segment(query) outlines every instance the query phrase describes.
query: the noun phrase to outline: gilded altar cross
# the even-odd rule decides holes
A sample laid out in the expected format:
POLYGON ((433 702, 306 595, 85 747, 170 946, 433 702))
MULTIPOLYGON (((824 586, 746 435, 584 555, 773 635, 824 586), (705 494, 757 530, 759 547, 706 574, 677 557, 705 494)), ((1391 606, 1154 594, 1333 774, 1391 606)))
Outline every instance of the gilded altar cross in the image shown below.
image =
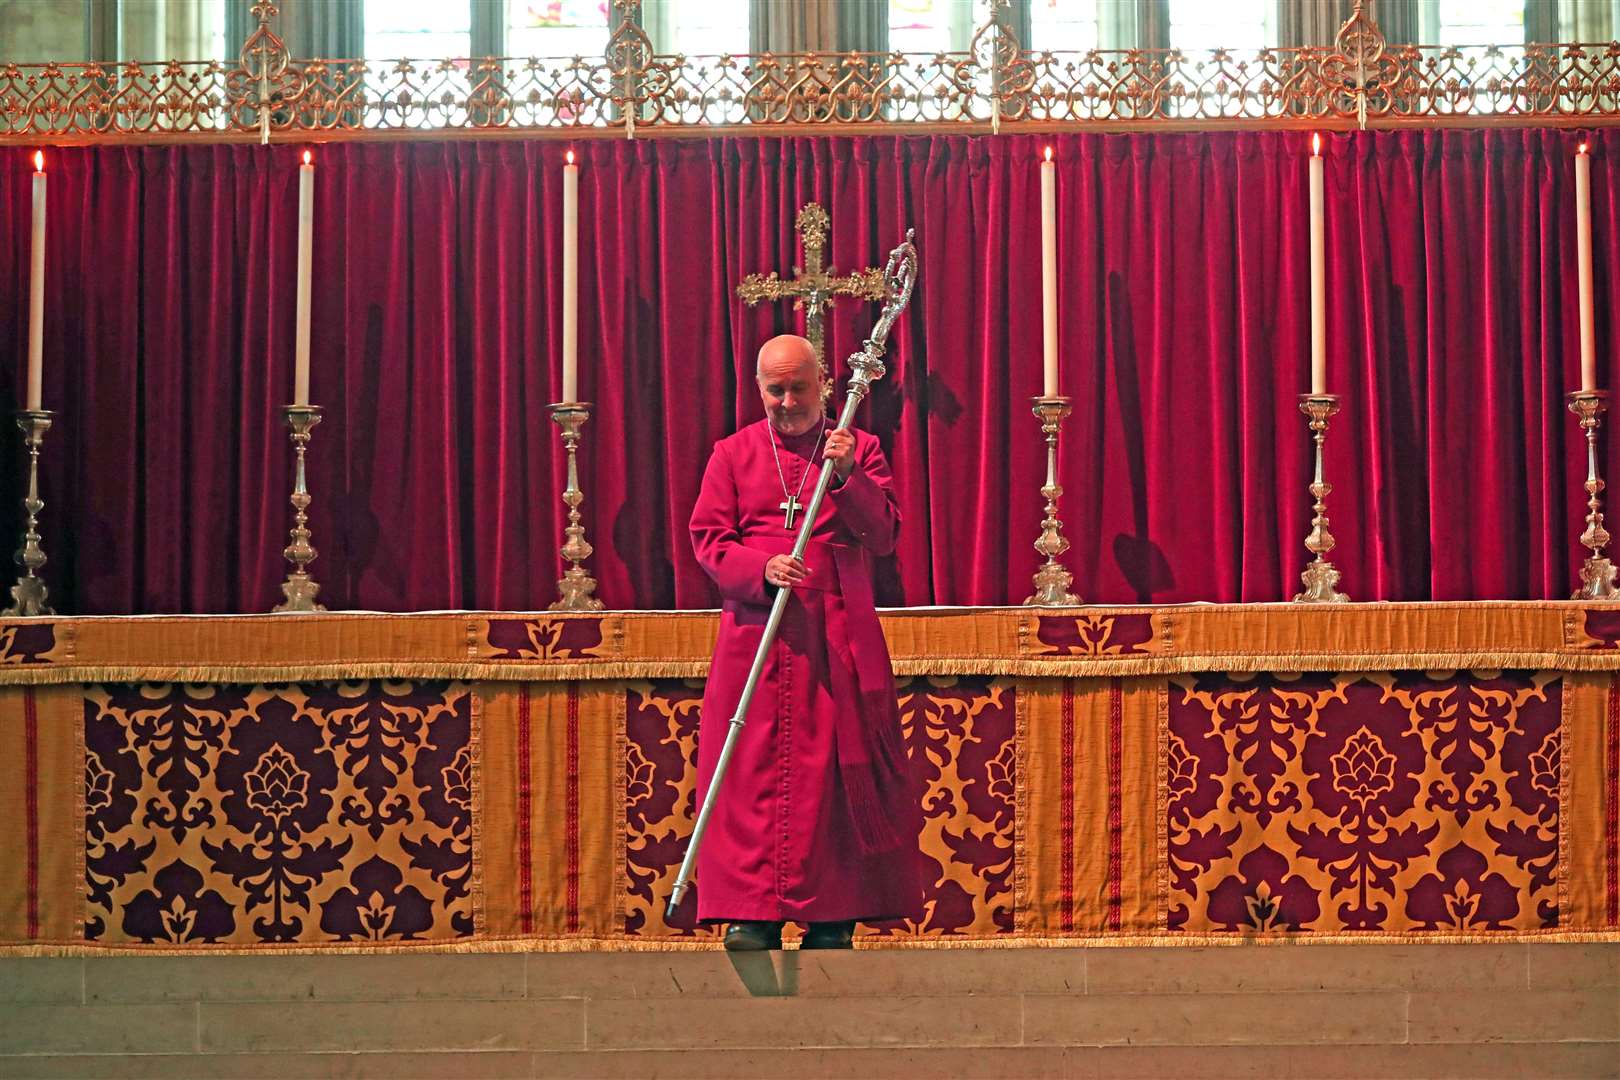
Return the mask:
POLYGON ((776 272, 750 274, 737 286, 737 296, 751 307, 763 300, 793 299, 795 308, 806 311, 806 336, 811 342, 819 362, 825 363, 822 313, 829 309, 836 298, 845 296, 877 301, 885 297, 883 271, 877 268, 862 269, 845 276, 837 276, 824 266, 823 257, 830 219, 826 210, 815 202, 804 204, 797 216, 795 227, 801 238, 804 251, 804 268, 794 267, 794 278, 782 280, 776 272))

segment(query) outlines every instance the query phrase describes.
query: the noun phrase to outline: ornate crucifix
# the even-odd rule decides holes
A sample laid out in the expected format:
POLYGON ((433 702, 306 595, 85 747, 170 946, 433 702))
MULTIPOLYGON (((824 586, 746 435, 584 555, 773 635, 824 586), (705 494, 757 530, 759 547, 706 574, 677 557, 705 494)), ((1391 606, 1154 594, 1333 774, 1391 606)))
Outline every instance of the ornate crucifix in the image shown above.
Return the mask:
POLYGON ((795 267, 793 279, 781 279, 777 272, 749 274, 737 287, 737 296, 751 307, 762 301, 792 299, 795 307, 806 311, 806 335, 812 344, 819 362, 825 367, 825 340, 822 316, 838 297, 852 297, 874 301, 884 299, 884 272, 878 268, 861 269, 840 277, 824 266, 824 251, 829 223, 828 211, 812 201, 803 206, 797 215, 795 228, 801 237, 804 254, 804 268, 795 267))

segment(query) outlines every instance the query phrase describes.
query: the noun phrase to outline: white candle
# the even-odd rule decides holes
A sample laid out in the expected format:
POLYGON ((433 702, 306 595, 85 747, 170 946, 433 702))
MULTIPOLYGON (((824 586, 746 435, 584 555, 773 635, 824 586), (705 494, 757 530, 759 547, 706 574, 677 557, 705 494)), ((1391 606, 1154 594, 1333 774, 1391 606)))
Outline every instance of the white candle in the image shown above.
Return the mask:
POLYGON ((563 173, 563 210, 562 229, 563 237, 562 270, 563 305, 562 320, 563 402, 574 402, 578 400, 577 342, 578 260, 578 167, 575 163, 573 150, 568 150, 563 173))
POLYGON ((1326 366, 1325 255, 1324 186, 1323 162, 1320 153, 1320 135, 1313 135, 1313 151, 1309 163, 1310 253, 1311 289, 1311 394, 1322 395, 1327 393, 1326 366))
POLYGON ((1045 160, 1041 162, 1041 217, 1043 316, 1043 395, 1049 397, 1058 396, 1058 336, 1055 166, 1052 160, 1052 150, 1049 145, 1045 150, 1045 160))
POLYGON ((309 363, 314 172, 311 153, 306 150, 300 170, 299 185, 298 234, 296 294, 295 351, 295 387, 293 404, 301 406, 309 405, 309 363))
POLYGON ((26 405, 27 409, 36 411, 42 409, 42 344, 44 289, 44 271, 46 228, 46 176, 43 170, 43 153, 37 150, 34 157, 36 171, 33 177, 29 323, 26 405))
POLYGON ((1579 319, 1581 382, 1581 391, 1597 390, 1593 302, 1591 221, 1590 194, 1590 160, 1585 143, 1579 145, 1575 158, 1575 178, 1577 233, 1577 253, 1579 296, 1579 319))

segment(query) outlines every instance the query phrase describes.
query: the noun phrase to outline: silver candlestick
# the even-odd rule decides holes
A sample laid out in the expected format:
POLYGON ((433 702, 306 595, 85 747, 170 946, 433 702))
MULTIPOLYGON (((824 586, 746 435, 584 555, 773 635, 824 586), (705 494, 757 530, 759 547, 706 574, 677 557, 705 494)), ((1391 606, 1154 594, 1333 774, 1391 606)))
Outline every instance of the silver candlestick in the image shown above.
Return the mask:
POLYGON ((316 549, 309 543, 312 535, 308 527, 307 509, 312 500, 306 485, 306 450, 313 428, 321 422, 322 412, 320 406, 302 405, 288 405, 284 409, 296 455, 295 485, 290 500, 295 511, 294 522, 284 556, 295 567, 281 586, 286 600, 274 608, 274 612, 305 613, 326 611, 315 599, 320 587, 308 573, 307 567, 317 556, 316 549))
POLYGON ((1023 602, 1027 606, 1075 606, 1081 603, 1079 596, 1069 591, 1073 577, 1057 559, 1069 549, 1070 544, 1062 534, 1062 524, 1057 515, 1062 489, 1057 482, 1057 442, 1061 424, 1072 412, 1072 399, 1062 396, 1042 396, 1033 399, 1033 413, 1041 422, 1041 429, 1047 442, 1047 468, 1045 485, 1040 489, 1046 503, 1041 535, 1032 546, 1047 559, 1033 577, 1035 592, 1023 602))
POLYGON ((1341 574, 1324 556, 1336 545, 1330 530, 1325 501, 1332 488, 1324 479, 1323 448, 1329 418, 1339 411, 1339 396, 1329 394, 1308 394, 1300 396, 1300 409, 1308 418, 1315 445, 1314 480, 1308 489, 1314 498, 1312 526, 1304 544, 1314 557, 1300 576, 1306 589, 1293 598, 1295 603, 1349 602, 1349 597, 1335 589, 1341 574))
POLYGON ((567 456, 567 485, 562 499, 569 508, 565 537, 560 553, 571 565, 558 582, 560 597, 549 606, 549 610, 570 611, 594 611, 603 609, 603 602, 592 595, 598 582, 581 565, 593 552, 593 547, 587 542, 579 508, 584 499, 578 480, 576 453, 581 437, 581 429, 589 418, 590 404, 583 402, 559 402, 549 406, 554 421, 558 424, 567 456))
POLYGON ((1581 585, 1571 597, 1578 600, 1609 601, 1620 600, 1620 590, 1615 587, 1616 566, 1602 553, 1611 538, 1605 527, 1600 496, 1605 487, 1599 471, 1597 442, 1608 393, 1601 390, 1584 390, 1567 395, 1568 407, 1579 419, 1579 426, 1585 434, 1587 442, 1588 471, 1584 489, 1588 493, 1586 526, 1579 543, 1592 551, 1580 570, 1581 585))
POLYGON ((26 521, 22 544, 15 554, 15 561, 25 569, 11 589, 13 603, 0 614, 8 617, 50 615, 55 613, 47 602, 47 587, 37 573, 47 561, 38 529, 38 515, 44 504, 38 493, 38 464, 44 437, 52 424, 52 411, 28 409, 16 412, 17 425, 22 432, 29 455, 28 487, 24 502, 26 521))

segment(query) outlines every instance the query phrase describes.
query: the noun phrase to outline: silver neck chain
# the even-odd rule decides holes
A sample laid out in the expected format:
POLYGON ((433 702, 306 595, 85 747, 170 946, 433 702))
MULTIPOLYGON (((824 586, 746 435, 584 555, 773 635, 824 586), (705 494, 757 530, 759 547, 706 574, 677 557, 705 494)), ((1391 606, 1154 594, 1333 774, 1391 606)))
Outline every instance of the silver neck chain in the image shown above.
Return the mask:
MULTIPOLYGON (((797 490, 790 495, 779 454, 777 432, 767 419, 767 433, 785 499, 798 504, 798 497, 802 492, 810 470, 807 464, 797 490)), ((811 456, 811 463, 815 460, 826 432, 825 416, 819 419, 821 429, 811 456)))

